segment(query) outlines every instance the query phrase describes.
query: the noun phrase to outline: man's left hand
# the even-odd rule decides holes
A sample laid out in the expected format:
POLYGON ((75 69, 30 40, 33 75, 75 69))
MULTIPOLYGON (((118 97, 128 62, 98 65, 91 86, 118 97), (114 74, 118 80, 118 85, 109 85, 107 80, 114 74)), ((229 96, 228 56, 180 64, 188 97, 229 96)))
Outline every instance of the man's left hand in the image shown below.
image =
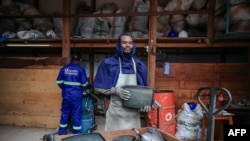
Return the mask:
POLYGON ((141 112, 149 112, 150 111, 152 107, 149 105, 147 105, 140 109, 141 112))

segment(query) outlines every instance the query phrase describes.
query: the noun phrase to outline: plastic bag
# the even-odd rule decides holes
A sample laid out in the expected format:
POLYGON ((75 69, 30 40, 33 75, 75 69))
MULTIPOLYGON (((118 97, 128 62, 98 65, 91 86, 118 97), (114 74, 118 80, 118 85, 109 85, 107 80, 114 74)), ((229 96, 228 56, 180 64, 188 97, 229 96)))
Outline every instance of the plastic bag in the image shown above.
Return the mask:
POLYGON ((176 135, 175 133, 176 138, 183 140, 199 140, 201 136, 201 133, 200 122, 203 117, 202 109, 200 105, 198 103, 194 109, 191 109, 188 103, 184 103, 182 107, 183 108, 178 111, 177 124, 177 130, 176 135))

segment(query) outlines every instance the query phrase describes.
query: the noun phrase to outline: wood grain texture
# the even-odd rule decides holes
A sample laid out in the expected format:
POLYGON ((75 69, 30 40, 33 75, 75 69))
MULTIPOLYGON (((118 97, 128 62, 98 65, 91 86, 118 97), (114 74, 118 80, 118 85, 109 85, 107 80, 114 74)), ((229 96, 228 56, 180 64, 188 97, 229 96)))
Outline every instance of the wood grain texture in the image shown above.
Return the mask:
POLYGON ((169 75, 164 75, 164 68, 158 67, 156 69, 155 76, 156 74, 155 87, 159 89, 171 89, 174 91, 175 97, 176 111, 181 108, 182 105, 186 102, 196 101, 196 94, 199 88, 206 86, 223 87, 229 90, 232 96, 233 100, 247 97, 247 84, 248 64, 246 63, 236 63, 238 64, 232 63, 170 63, 170 71, 169 75))
MULTIPOLYGON (((0 124, 5 125, 13 125, 35 127, 45 127, 56 128, 58 125, 60 115, 61 95, 61 91, 56 84, 56 78, 61 66, 46 66, 31 66, 27 68, 11 69, 4 68, 0 69, 0 96, 1 94, 0 103, 0 124)), ((199 88, 205 86, 225 87, 230 91, 233 99, 246 98, 247 94, 247 82, 248 64, 232 63, 223 64, 213 63, 170 63, 170 75, 163 75, 164 68, 156 67, 155 76, 155 88, 160 89, 169 89, 174 91, 174 97, 176 114, 185 102, 197 102, 196 98, 196 94, 199 88)))
POLYGON ((35 69, 36 68, 28 69, 0 69, 0 73, 1 77, 0 82, 0 92, 1 96, 0 103, 0 124, 7 125, 13 125, 35 127, 47 127, 54 128, 58 126, 58 124, 60 115, 61 99, 62 101, 60 88, 56 85, 56 78, 60 68, 59 66, 53 69, 49 68, 35 69))

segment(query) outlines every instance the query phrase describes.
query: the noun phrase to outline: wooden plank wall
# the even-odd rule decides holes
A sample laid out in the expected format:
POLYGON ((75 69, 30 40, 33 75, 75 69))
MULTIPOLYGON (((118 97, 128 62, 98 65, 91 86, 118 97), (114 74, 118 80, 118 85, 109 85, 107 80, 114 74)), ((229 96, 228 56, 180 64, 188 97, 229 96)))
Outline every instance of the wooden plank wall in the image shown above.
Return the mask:
POLYGON ((169 75, 164 75, 164 68, 157 67, 155 75, 156 75, 155 87, 159 89, 169 89, 174 91, 175 99, 174 98, 176 113, 185 102, 197 102, 196 97, 197 90, 201 87, 208 86, 223 87, 229 90, 232 96, 233 100, 241 98, 247 98, 247 82, 248 64, 240 63, 199 63, 170 63, 170 71, 169 75))
POLYGON ((0 84, 0 96, 1 94, 0 103, 0 124, 5 125, 27 126, 32 127, 43 127, 54 128, 58 126, 60 113, 61 95, 61 91, 56 84, 56 79, 60 66, 53 66, 55 67, 37 68, 11 69, 0 69, 0 77, 1 75, 0 84))
MULTIPOLYGON (((1 78, 0 81, 0 124, 5 125, 27 126, 32 127, 41 127, 56 128, 59 122, 61 98, 61 91, 58 87, 55 82, 60 66, 55 66, 51 67, 47 66, 45 67, 40 67, 11 69, 1 68, 0 73, 1 78)), ((161 89, 170 89, 174 90, 176 111, 180 108, 184 102, 196 101, 196 93, 199 88, 203 86, 214 86, 225 87, 231 92, 233 99, 242 98, 246 97, 247 70, 248 64, 242 64, 238 63, 230 64, 204 63, 170 63, 170 73, 168 76, 163 74, 164 68, 157 67, 155 74, 156 76, 155 87, 161 89)))

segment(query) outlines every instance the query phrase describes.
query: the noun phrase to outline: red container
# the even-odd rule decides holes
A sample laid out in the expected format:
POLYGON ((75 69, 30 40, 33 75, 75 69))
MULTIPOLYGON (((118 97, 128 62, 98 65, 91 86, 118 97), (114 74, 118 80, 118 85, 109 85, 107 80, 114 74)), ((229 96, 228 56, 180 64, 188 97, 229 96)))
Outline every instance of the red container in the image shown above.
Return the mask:
POLYGON ((176 128, 175 111, 174 96, 174 92, 171 90, 159 90, 161 91, 154 92, 154 98, 161 106, 161 108, 157 108, 153 107, 151 111, 147 113, 147 126, 152 126, 157 127, 165 132, 173 135, 174 136, 176 132, 176 128))

